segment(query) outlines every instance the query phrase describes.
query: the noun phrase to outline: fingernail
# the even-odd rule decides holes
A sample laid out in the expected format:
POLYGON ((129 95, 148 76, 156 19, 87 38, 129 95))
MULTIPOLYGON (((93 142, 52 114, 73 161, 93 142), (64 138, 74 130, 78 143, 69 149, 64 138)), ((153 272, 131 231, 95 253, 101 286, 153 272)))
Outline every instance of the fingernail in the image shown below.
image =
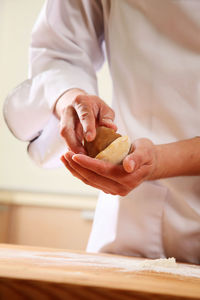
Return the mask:
POLYGON ((63 164, 65 164, 66 159, 65 158, 64 156, 61 156, 60 159, 63 164))
POLYGON ((68 162, 69 158, 69 155, 70 154, 66 153, 65 152, 64 157, 68 162))
POLYGON ((88 142, 92 140, 92 132, 88 131, 85 135, 85 137, 88 142))
POLYGON ((130 162, 129 160, 129 163, 127 167, 128 167, 128 171, 130 172, 134 172, 133 171, 135 167, 135 163, 132 159, 130 162))
POLYGON ((76 162, 78 162, 79 161, 77 155, 76 154, 72 156, 72 160, 76 162))

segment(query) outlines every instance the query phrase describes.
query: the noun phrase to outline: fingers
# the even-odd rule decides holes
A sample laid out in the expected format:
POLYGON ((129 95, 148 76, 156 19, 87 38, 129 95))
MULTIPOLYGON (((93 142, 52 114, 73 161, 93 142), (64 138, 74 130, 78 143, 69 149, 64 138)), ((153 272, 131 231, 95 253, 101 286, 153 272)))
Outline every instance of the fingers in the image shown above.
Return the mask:
POLYGON ((116 132, 117 128, 117 127, 114 123, 115 114, 113 110, 107 105, 103 101, 103 103, 100 108, 99 119, 99 125, 114 129, 116 132))
POLYGON ((108 162, 105 162, 101 160, 91 158, 85 155, 83 155, 75 154, 74 156, 73 154, 72 160, 78 164, 83 168, 85 168, 99 175, 115 181, 121 180, 121 178, 125 178, 127 174, 121 165, 115 165, 108 162))
POLYGON ((114 113, 112 109, 102 100, 99 97, 91 95, 75 90, 75 92, 72 90, 71 92, 69 91, 59 98, 56 107, 56 115, 58 115, 60 120, 60 134, 65 140, 71 150, 76 153, 86 153, 82 144, 83 138, 85 138, 88 142, 94 140, 96 133, 96 128, 97 124, 106 126, 114 129, 115 131, 117 128, 113 122, 114 118, 114 113))
POLYGON ((134 142, 132 148, 133 152, 126 157, 123 162, 123 165, 116 165, 96 159, 88 157, 87 155, 75 154, 69 151, 62 160, 67 168, 69 169, 72 174, 80 179, 85 183, 111 194, 116 195, 125 196, 132 190, 144 181, 149 179, 151 175, 152 171, 155 167, 156 162, 155 157, 155 146, 150 140, 146 139, 139 139, 134 142))
POLYGON ((75 98, 75 99, 73 103, 73 106, 76 111, 77 114, 81 124, 83 128, 84 136, 85 137, 87 141, 93 141, 96 135, 96 123, 98 123, 98 125, 104 126, 117 130, 117 126, 114 123, 114 119, 115 115, 113 110, 102 100, 98 97, 97 96, 85 95, 80 95, 75 98))
POLYGON ((83 143, 83 129, 81 124, 79 123, 81 122, 77 122, 76 129, 76 135, 78 139, 81 144, 83 143))
POLYGON ((138 184, 144 180, 150 171, 151 167, 151 160, 149 159, 149 155, 145 155, 148 151, 144 151, 140 154, 139 151, 128 156, 124 161, 125 167, 121 165, 116 165, 96 159, 91 158, 85 155, 77 154, 73 155, 72 159, 83 168, 86 168, 91 171, 96 173, 101 176, 109 179, 116 182, 121 185, 128 187, 135 188, 138 184), (133 167, 134 171, 130 173, 130 161, 133 161, 133 167), (128 165, 128 173, 125 168, 127 163, 128 165))
POLYGON ((61 117, 60 126, 60 133, 61 135, 65 140, 68 146, 73 152, 78 153, 85 153, 85 150, 80 140, 80 136, 78 137, 77 138, 76 130, 77 116, 75 111, 73 107, 72 106, 68 106, 63 112, 61 117))
POLYGON ((81 177, 77 177, 80 179, 85 183, 104 191, 105 192, 115 195, 117 194, 122 196, 126 194, 127 194, 128 190, 127 188, 117 182, 113 181, 108 178, 101 176, 96 173, 91 171, 88 169, 82 167, 78 164, 74 162, 72 158, 73 158, 74 153, 73 153, 69 151, 65 154, 65 158, 70 167, 72 168, 74 173, 75 172, 79 176, 81 177))
MULTIPOLYGON (((71 173, 73 176, 79 179, 84 183, 88 185, 90 185, 95 188, 100 189, 100 187, 99 186, 94 184, 95 183, 89 183, 87 179, 79 174, 76 170, 75 172, 75 169, 72 168, 67 160, 63 155, 61 158, 61 160, 65 166, 71 173)), ((102 190, 106 193, 109 193, 106 189, 102 190)))
POLYGON ((88 157, 84 155, 76 155, 76 154, 72 156, 72 160, 77 163, 76 166, 76 170, 78 170, 78 164, 82 169, 87 169, 92 172, 91 179, 96 182, 97 178, 103 178, 107 180, 101 182, 102 186, 107 186, 108 189, 116 194, 123 196, 127 195, 130 191, 140 184, 148 173, 149 170, 147 165, 143 166, 135 172, 129 174, 124 170, 122 166, 117 165, 113 165, 99 160, 88 157), (98 174, 98 177, 94 177, 93 174, 98 174), (110 182, 114 182, 115 183, 114 187, 110 182))
POLYGON ((91 141, 95 138, 96 134, 96 117, 94 109, 93 111, 92 103, 88 101, 88 97, 90 96, 84 95, 80 95, 78 96, 77 96, 73 103, 73 106, 77 114, 83 129, 84 135, 87 141, 91 141))

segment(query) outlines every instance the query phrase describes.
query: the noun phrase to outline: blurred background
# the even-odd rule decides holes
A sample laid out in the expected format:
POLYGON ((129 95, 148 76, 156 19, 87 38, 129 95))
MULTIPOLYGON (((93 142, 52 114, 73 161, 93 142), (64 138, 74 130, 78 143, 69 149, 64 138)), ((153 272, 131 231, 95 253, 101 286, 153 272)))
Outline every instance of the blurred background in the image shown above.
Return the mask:
MULTIPOLYGON (((71 175, 65 168, 53 169, 42 169, 36 166, 29 158, 26 150, 27 144, 16 139, 9 131, 4 121, 2 111, 5 98, 12 89, 27 78, 28 70, 28 51, 30 40, 31 31, 34 23, 45 0, 19 0, 15 1, 11 0, 0 0, 0 103, 1 107, 0 120, 0 243, 9 243, 25 245, 51 247, 83 250, 85 249, 91 228, 98 192, 96 189, 85 185, 71 175)), ((112 91, 111 86, 111 82, 106 62, 97 75, 98 76, 99 92, 100 97, 110 104, 112 91)))

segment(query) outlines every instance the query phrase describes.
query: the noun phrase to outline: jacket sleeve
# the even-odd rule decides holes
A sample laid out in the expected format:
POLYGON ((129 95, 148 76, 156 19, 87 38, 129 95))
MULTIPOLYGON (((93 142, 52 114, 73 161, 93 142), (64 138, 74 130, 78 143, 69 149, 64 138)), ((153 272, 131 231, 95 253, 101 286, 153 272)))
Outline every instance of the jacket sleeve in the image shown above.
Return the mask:
POLYGON ((40 160, 39 165, 46 154, 45 146, 51 139, 55 149, 54 137, 60 142, 56 129, 58 122, 55 118, 52 113, 56 101, 61 94, 67 90, 74 87, 83 89, 89 93, 96 94, 97 90, 96 71, 102 63, 104 58, 102 49, 103 33, 103 22, 101 2, 98 0, 50 0, 45 3, 33 29, 30 50, 29 79, 22 83, 9 94, 5 102, 4 109, 4 116, 8 126, 15 136, 24 141, 37 141, 37 149, 34 150, 34 145, 29 145, 29 149, 32 157, 34 156, 34 160, 40 160), (43 158, 36 158, 39 147, 43 154, 43 158), (55 136, 51 135, 52 130, 55 132, 55 136))

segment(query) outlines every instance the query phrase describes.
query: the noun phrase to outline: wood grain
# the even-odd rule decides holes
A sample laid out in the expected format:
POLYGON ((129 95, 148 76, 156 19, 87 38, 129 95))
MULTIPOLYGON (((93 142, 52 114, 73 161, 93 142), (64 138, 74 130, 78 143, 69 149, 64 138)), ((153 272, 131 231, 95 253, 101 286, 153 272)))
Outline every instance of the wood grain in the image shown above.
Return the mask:
MULTIPOLYGON (((124 258, 120 256, 97 254, 90 254, 82 252, 67 251, 62 249, 41 248, 9 245, 0 245, 0 300, 11 299, 15 300, 22 299, 74 299, 97 300, 108 299, 112 300, 131 299, 147 300, 154 299, 200 299, 200 278, 196 278, 164 273, 150 272, 146 271, 136 272, 130 271, 122 272, 119 267, 111 264, 106 265, 107 262, 118 259, 122 262, 124 258)), ((129 258, 131 263, 136 258, 129 258)))
POLYGON ((173 299, 177 300, 181 299, 182 300, 192 299, 193 298, 175 296, 163 295, 152 293, 135 292, 126 290, 103 288, 84 286, 76 286, 68 284, 57 283, 28 280, 21 280, 4 278, 0 278, 0 299, 2 300, 6 299, 21 300, 36 300, 34 299, 41 300, 53 299, 55 300, 59 299, 61 300, 65 299, 70 300, 78 299, 76 300, 102 300, 107 299, 112 300, 129 300, 133 299, 144 300, 159 300, 157 299, 169 300, 173 299))

